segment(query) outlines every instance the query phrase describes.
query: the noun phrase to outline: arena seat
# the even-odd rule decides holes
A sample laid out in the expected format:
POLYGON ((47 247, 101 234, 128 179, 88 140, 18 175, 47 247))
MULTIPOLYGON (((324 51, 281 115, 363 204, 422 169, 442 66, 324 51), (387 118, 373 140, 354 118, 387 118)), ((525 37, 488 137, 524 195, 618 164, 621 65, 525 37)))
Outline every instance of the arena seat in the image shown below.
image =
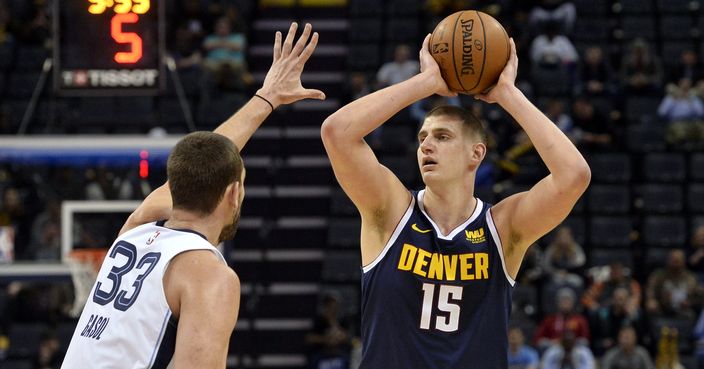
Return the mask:
POLYGON ((675 15, 673 16, 663 16, 660 20, 660 35, 666 40, 677 40, 688 39, 692 37, 695 25, 691 17, 683 15, 675 15))
POLYGON ((353 251, 327 251, 323 260, 322 277, 324 281, 347 282, 355 283, 360 280, 361 270, 361 264, 360 253, 357 249, 353 251))
POLYGON ((632 221, 629 216, 592 216, 590 219, 590 229, 589 233, 590 239, 590 244, 601 245, 608 247, 626 247, 630 245, 631 241, 631 233, 633 229, 632 221))
POLYGON ((643 223, 642 230, 642 235, 644 243, 649 246, 660 247, 681 247, 687 243, 686 234, 687 227, 683 216, 646 216, 643 223))
POLYGON ((642 209, 647 213, 674 213, 681 212, 684 206, 684 198, 681 185, 657 184, 646 184, 639 187, 638 191, 642 202, 642 209))
POLYGON ((597 243, 593 248, 589 250, 589 265, 594 266, 605 266, 617 261, 623 264, 625 267, 632 268, 634 264, 632 252, 628 249, 621 249, 605 248, 599 247, 597 243))
POLYGON ((685 180, 686 174, 686 167, 684 154, 676 153, 650 153, 645 156, 642 169, 645 177, 648 181, 659 182, 676 182, 680 183, 685 180))
POLYGON ((700 181, 704 181, 704 152, 697 152, 690 155, 689 166, 689 176, 690 180, 700 181))
POLYGON ((597 185, 591 185, 588 194, 588 208, 592 213, 615 214, 623 214, 629 212, 631 205, 631 201, 630 190, 628 186, 616 185, 597 185))
POLYGON ((687 202, 687 207, 690 213, 700 214, 704 213, 704 183, 692 183, 688 185, 687 202))
MULTIPOLYGON (((643 38, 652 41, 655 37, 656 29, 654 19, 647 16, 623 16, 621 23, 621 28, 623 32, 623 36, 624 40, 629 41, 638 38, 643 38)), ((637 0, 633 0, 640 4, 650 3, 637 0)), ((633 10, 642 8, 640 6, 629 8, 633 10)), ((642 9, 647 9, 647 6, 643 6, 642 9)))
POLYGON ((335 218, 331 219, 327 238, 327 244, 333 247, 340 247, 358 249, 360 242, 360 237, 361 221, 358 216, 353 218, 335 218))
POLYGON ((592 173, 592 183, 599 183, 606 182, 609 183, 625 183, 630 181, 631 177, 631 159, 629 154, 625 153, 601 153, 597 154, 593 154, 587 157, 592 173))
POLYGON ((651 1, 633 0, 620 0, 620 3, 622 7, 621 13, 625 14, 650 14, 654 11, 651 1))

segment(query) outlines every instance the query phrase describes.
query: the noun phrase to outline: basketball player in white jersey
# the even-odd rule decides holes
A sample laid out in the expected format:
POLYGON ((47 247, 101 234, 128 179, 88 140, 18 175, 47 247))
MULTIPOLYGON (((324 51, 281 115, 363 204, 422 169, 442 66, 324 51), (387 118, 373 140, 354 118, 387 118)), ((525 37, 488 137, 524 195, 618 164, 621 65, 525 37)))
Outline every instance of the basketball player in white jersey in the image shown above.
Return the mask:
POLYGON ((297 24, 293 23, 283 43, 281 33, 276 32, 272 65, 261 88, 253 98, 213 132, 197 132, 187 135, 174 148, 167 162, 167 183, 151 193, 129 218, 106 256, 71 341, 62 369, 195 368, 225 368, 229 342, 238 315, 240 287, 236 274, 226 264, 222 255, 212 246, 234 236, 244 195, 245 171, 239 151, 265 119, 278 105, 291 103, 305 98, 324 99, 323 91, 302 88, 300 77, 305 63, 312 54, 319 38, 308 23, 294 46, 297 24))

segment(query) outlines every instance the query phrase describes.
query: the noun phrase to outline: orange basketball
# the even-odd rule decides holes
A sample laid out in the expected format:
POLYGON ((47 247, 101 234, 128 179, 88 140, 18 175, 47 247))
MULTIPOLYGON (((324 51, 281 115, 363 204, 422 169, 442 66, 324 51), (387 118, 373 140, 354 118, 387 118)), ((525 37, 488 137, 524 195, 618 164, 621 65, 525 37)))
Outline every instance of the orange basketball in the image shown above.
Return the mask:
POLYGON ((434 30, 429 41, 430 52, 439 65, 443 77, 450 89, 459 93, 470 94, 476 94, 484 92, 496 83, 510 56, 510 49, 509 38, 505 30, 499 22, 491 16, 482 12, 471 10, 455 12, 441 21, 434 30))

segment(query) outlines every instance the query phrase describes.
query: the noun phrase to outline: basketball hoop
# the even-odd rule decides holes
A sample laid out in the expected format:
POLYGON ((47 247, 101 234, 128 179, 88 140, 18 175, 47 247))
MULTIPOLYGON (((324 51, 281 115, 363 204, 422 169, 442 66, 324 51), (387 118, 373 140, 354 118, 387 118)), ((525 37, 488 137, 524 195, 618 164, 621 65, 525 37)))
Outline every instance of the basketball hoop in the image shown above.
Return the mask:
POLYGON ((88 248, 86 249, 75 249, 70 251, 69 258, 74 260, 76 262, 90 265, 97 276, 105 256, 108 250, 107 248, 88 248))
POLYGON ((69 312, 69 316, 78 317, 82 311, 83 307, 89 296, 103 260, 108 250, 107 248, 91 248, 89 249, 78 249, 72 250, 67 261, 70 268, 74 290, 74 302, 72 307, 69 312))

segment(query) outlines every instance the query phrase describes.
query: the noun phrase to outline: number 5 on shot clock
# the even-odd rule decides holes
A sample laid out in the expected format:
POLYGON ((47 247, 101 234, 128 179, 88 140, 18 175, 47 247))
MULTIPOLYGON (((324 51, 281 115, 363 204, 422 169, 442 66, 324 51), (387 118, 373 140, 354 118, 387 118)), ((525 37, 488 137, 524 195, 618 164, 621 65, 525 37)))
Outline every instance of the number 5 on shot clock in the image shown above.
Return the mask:
POLYGON ((165 0, 55 0, 54 18, 54 87, 57 93, 64 95, 138 95, 155 94, 162 90, 165 81, 164 64, 164 5, 165 0))

